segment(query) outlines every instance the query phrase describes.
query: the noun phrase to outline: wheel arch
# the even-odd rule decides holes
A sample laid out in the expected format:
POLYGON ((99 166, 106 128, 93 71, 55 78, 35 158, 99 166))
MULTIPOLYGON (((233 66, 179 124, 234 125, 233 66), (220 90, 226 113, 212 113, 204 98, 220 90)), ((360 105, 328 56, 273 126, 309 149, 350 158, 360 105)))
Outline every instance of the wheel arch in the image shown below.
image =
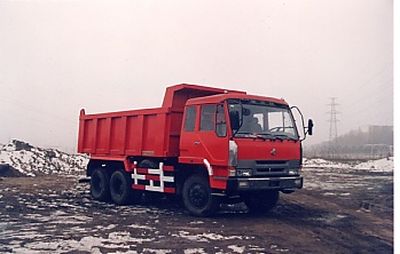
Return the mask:
POLYGON ((194 175, 198 175, 202 176, 207 179, 208 182, 210 183, 209 177, 210 178, 209 172, 207 169, 206 165, 202 164, 179 164, 177 168, 176 180, 177 188, 177 195, 181 195, 184 182, 190 176, 194 175))
POLYGON ((118 160, 112 160, 94 159, 90 159, 90 160, 87 166, 86 173, 87 176, 91 176, 91 175, 95 169, 100 168, 104 169, 110 176, 115 170, 121 169, 125 169, 124 161, 118 160))

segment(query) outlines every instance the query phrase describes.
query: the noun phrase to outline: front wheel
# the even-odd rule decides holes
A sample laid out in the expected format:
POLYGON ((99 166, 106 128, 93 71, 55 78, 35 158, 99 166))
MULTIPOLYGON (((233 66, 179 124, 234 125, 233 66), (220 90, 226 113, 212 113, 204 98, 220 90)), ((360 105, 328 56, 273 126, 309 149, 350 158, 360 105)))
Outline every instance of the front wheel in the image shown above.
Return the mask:
POLYGON ((250 213, 264 213, 272 209, 277 203, 279 199, 279 191, 265 191, 267 192, 255 193, 248 193, 243 199, 248 208, 250 213))
POLYGON ((186 209, 192 214, 196 216, 209 216, 215 213, 219 207, 220 203, 218 199, 212 195, 211 188, 206 177, 198 175, 193 175, 188 177, 185 181, 183 185, 182 194, 183 203, 186 209))

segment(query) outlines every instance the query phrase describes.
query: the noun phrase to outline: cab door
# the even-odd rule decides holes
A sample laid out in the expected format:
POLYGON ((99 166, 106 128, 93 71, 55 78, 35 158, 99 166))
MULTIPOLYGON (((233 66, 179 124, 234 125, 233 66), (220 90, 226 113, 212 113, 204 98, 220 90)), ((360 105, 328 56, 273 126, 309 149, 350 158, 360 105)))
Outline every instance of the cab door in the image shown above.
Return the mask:
POLYGON ((200 106, 199 127, 197 134, 198 140, 200 142, 198 151, 203 158, 207 159, 210 164, 216 166, 226 166, 228 159, 228 139, 226 123, 225 109, 224 104, 204 104, 200 106))
POLYGON ((198 132, 199 105, 190 105, 185 107, 180 138, 180 154, 179 161, 183 163, 200 164, 204 163, 203 162, 200 156, 199 158, 198 145, 200 144, 197 132, 198 132))
POLYGON ((224 104, 203 104, 201 105, 191 105, 186 107, 184 117, 181 135, 180 146, 180 162, 189 163, 204 164, 204 158, 213 166, 226 166, 228 161, 228 140, 225 108, 224 104))

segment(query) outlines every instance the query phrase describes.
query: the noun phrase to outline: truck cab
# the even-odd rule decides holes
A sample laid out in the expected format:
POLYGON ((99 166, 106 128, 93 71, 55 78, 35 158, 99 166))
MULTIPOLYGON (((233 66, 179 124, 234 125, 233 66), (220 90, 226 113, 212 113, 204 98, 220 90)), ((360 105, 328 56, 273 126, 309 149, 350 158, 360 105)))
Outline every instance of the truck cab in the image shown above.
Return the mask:
POLYGON ((302 151, 301 138, 289 105, 282 99, 226 92, 222 94, 191 99, 186 102, 182 125, 179 162, 186 164, 204 164, 208 172, 209 184, 211 188, 211 195, 222 196, 226 198, 238 196, 244 201, 250 209, 258 211, 267 210, 274 206, 278 199, 279 191, 290 193, 303 187, 303 178, 300 174, 302 159, 302 151))

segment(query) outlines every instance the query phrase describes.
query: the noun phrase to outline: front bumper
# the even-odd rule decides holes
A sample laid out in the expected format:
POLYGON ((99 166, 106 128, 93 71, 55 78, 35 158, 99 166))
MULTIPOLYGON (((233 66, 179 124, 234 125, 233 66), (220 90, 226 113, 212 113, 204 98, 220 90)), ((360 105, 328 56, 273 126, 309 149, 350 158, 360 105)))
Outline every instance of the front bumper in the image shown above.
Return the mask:
POLYGON ((234 193, 247 191, 270 190, 290 190, 301 189, 303 186, 303 176, 288 176, 286 177, 257 177, 241 178, 237 177, 233 178, 229 178, 227 184, 227 193, 234 193))

